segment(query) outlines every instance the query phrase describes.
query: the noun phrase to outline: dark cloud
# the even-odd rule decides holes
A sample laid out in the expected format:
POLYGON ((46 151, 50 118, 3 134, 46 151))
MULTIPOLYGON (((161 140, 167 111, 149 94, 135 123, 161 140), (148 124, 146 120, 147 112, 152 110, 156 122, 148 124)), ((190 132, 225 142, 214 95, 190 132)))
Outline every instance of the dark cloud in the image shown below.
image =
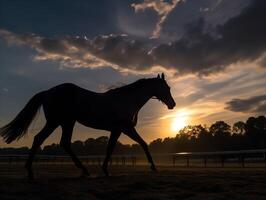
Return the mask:
POLYGON ((62 53, 66 53, 67 48, 68 49, 64 43, 64 41, 59 39, 55 39, 45 38, 41 40, 40 39, 39 47, 40 47, 45 51, 53 53, 53 52, 56 53, 60 52, 62 53))
POLYGON ((10 43, 21 44, 27 44, 37 51, 39 54, 36 58, 40 60, 58 60, 74 67, 78 66, 91 67, 114 66, 122 69, 139 70, 143 70, 147 69, 153 65, 152 57, 148 53, 149 48, 143 42, 131 39, 126 35, 116 35, 112 34, 108 35, 101 35, 91 39, 85 37, 78 37, 66 36, 58 38, 45 38, 34 35, 18 35, 3 29, 1 29, 0 34, 4 39, 10 43))
POLYGON ((227 20, 240 14, 243 9, 250 4, 250 0, 233 0, 235 1, 227 0, 186 0, 180 2, 172 11, 167 17, 161 31, 160 36, 163 39, 169 39, 173 41, 180 37, 184 34, 184 30, 182 27, 186 25, 196 21, 201 18, 203 18, 205 22, 204 30, 208 31, 212 31, 212 28, 220 24, 224 24, 227 20))
POLYGON ((159 18, 152 35, 153 38, 158 38, 160 35, 161 30, 162 26, 167 19, 167 17, 169 14, 176 6, 181 0, 164 1, 145 0, 141 3, 134 3, 130 5, 135 9, 136 12, 145 11, 143 10, 149 9, 153 10, 158 14, 159 18))
POLYGON ((227 104, 226 109, 236 112, 240 112, 257 113, 266 113, 266 95, 258 95, 260 96, 256 96, 245 99, 233 99, 230 101, 225 104, 227 104))
POLYGON ((152 57, 148 53, 148 49, 144 43, 142 42, 130 39, 126 36, 116 36, 110 35, 112 36, 106 37, 100 36, 94 39, 92 43, 93 48, 92 51, 94 55, 108 61, 112 63, 118 64, 120 66, 135 70, 148 68, 153 65, 152 57))
POLYGON ((180 75, 193 73, 198 74, 207 74, 223 70, 227 65, 241 61, 253 61, 261 57, 266 50, 266 28, 265 24, 266 16, 266 1, 255 0, 237 16, 230 19, 225 23, 216 27, 216 35, 215 37, 204 29, 205 25, 204 19, 202 18, 185 26, 185 35, 174 43, 154 45, 154 40, 138 41, 126 35, 101 35, 91 39, 84 37, 80 37, 66 36, 58 38, 44 38, 34 35, 27 35, 21 36, 4 30, 0 31, 0 35, 9 41, 31 45, 40 54, 36 59, 43 60, 47 60, 51 59, 61 61, 62 64, 75 67, 92 67, 112 66, 117 69, 126 70, 143 71, 155 66, 160 66, 169 69, 175 69, 180 75))
POLYGON ((262 57, 258 59, 257 63, 262 67, 266 68, 266 52, 262 57))
POLYGON ((266 50, 266 28, 265 24, 266 16, 266 2, 264 1, 254 0, 247 8, 242 11, 240 15, 230 19, 225 24, 217 26, 217 39, 204 31, 204 20, 202 19, 188 25, 184 37, 177 41, 172 43, 160 46, 154 49, 152 53, 161 65, 178 69, 180 73, 186 73, 195 72, 208 73, 221 70, 228 65, 240 61, 245 61, 247 60, 252 61, 260 57, 266 50))

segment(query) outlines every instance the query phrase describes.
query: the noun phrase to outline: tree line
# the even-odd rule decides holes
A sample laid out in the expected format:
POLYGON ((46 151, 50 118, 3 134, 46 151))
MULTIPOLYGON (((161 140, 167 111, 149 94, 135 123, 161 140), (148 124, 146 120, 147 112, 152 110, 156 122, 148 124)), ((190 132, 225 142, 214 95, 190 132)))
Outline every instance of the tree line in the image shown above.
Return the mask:
MULTIPOLYGON (((231 126, 223 121, 217 121, 208 127, 205 125, 189 125, 178 131, 175 137, 159 138, 149 143, 149 148, 152 153, 162 153, 187 152, 218 151, 236 150, 259 149, 266 148, 266 120, 265 116, 260 116, 256 117, 249 117, 246 122, 238 121, 231 126)), ((79 155, 104 155, 106 151, 106 147, 108 142, 108 137, 104 136, 96 138, 89 138, 85 141, 76 141, 72 143, 72 149, 79 155)), ((113 154, 143 154, 142 148, 137 144, 123 144, 118 141, 113 154)), ((38 153, 48 155, 66 155, 66 154, 59 144, 50 144, 52 145, 47 145, 40 149, 38 153)), ((29 150, 28 146, 19 148, 0 148, 0 154, 27 154, 29 150)))

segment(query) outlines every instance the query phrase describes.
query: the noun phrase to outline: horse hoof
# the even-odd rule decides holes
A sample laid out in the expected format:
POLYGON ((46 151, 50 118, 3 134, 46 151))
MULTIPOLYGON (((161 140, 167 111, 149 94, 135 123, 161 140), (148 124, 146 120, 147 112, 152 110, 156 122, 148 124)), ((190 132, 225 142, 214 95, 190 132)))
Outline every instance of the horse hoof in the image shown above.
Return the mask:
POLYGON ((89 177, 90 175, 90 173, 86 171, 83 171, 80 176, 81 177, 89 177))
POLYGON ((109 177, 109 174, 106 170, 104 173, 105 177, 109 177))
POLYGON ((102 169, 103 172, 106 177, 110 176, 109 175, 108 171, 106 166, 103 166, 102 169))
POLYGON ((28 181, 33 181, 34 180, 34 176, 32 172, 30 173, 29 173, 27 177, 28 179, 28 181))
POLYGON ((157 172, 158 172, 155 166, 153 165, 152 164, 151 169, 152 171, 157 172))
POLYGON ((107 170, 103 170, 105 177, 109 177, 109 174, 107 170))

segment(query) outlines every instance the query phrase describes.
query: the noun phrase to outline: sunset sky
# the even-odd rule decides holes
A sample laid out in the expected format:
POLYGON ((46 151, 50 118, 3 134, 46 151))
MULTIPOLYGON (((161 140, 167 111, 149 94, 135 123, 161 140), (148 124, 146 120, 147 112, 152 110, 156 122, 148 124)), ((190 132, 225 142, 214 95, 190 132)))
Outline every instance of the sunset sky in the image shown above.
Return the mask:
MULTIPOLYGON (((177 105, 174 110, 168 110, 166 106, 154 99, 150 100, 143 108, 139 114, 139 120, 137 128, 143 138, 148 142, 161 137, 174 137, 180 128, 186 125, 204 124, 209 125, 219 120, 223 120, 230 124, 239 120, 245 120, 250 116, 266 115, 266 1, 262 0, 139 0, 99 0, 95 1, 81 0, 72 1, 68 0, 0 0, 0 126, 4 125, 14 118, 32 96, 37 92, 48 89, 60 83, 71 82, 90 90, 101 92, 133 82, 141 78, 155 77, 159 73, 164 72, 177 105)), ((34 135, 40 130, 44 123, 44 118, 42 111, 31 127, 28 136, 9 145, 0 140, 0 147, 15 146, 30 146, 34 135)), ((107 135, 107 132, 92 129, 76 124, 72 141, 107 135)), ((44 144, 58 143, 62 131, 58 128, 47 140, 44 144)), ((120 141, 124 143, 133 143, 127 136, 121 136, 120 141)))

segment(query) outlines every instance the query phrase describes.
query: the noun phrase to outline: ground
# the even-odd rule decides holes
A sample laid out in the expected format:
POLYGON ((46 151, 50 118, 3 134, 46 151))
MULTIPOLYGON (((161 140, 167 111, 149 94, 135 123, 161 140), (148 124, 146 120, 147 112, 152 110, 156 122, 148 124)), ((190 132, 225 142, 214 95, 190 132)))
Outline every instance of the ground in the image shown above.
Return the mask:
POLYGON ((216 199, 242 199, 255 200, 266 199, 266 168, 191 168, 187 168, 159 167, 159 172, 155 173, 148 170, 148 167, 111 167, 111 177, 104 177, 100 171, 98 166, 88 166, 93 175, 88 178, 79 176, 78 170, 71 165, 67 165, 35 166, 36 179, 30 182, 25 179, 25 173, 22 165, 0 165, 0 200, 13 200, 17 199, 22 200, 42 200, 47 199, 68 200, 79 199, 77 200, 90 199, 92 200, 97 199, 150 199, 191 199, 216 199))

